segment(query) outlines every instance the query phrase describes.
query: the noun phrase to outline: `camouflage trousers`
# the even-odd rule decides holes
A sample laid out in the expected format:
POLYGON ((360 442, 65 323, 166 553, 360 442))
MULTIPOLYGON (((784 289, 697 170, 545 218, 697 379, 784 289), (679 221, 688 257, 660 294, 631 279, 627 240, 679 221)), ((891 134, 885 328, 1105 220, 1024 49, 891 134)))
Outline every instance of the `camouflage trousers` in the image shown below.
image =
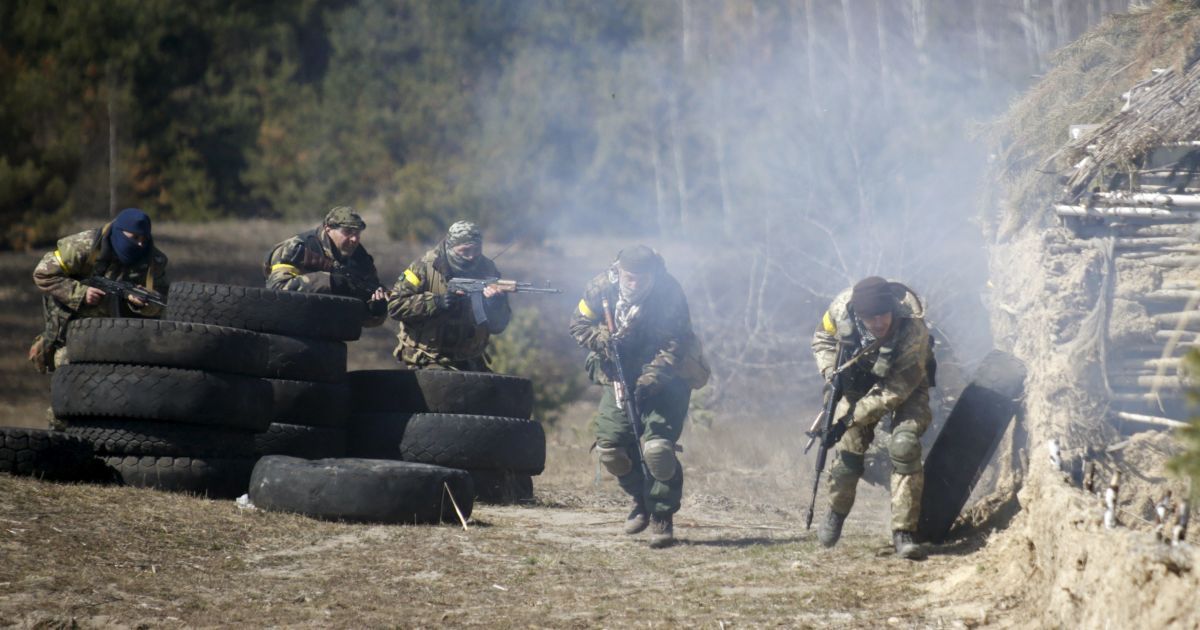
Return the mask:
MULTIPOLYGON (((919 517, 924 483, 920 439, 932 421, 928 387, 922 384, 893 412, 891 422, 892 438, 888 445, 893 467, 891 475, 891 521, 893 530, 916 531, 919 517)), ((829 478, 830 510, 843 515, 849 514, 855 501, 857 485, 865 470, 865 454, 874 439, 876 426, 852 426, 846 432, 839 444, 829 478)), ((839 406, 836 417, 844 417, 853 410, 853 403, 843 400, 839 406)))
POLYGON ((43 332, 36 337, 30 349, 29 358, 35 369, 42 373, 49 373, 57 367, 68 363, 66 340, 67 326, 74 315, 48 295, 43 295, 43 311, 44 325, 43 332))
MULTIPOLYGON (((639 462, 639 453, 633 429, 623 410, 618 407, 611 387, 605 387, 593 425, 597 445, 604 447, 621 447, 635 464, 630 471, 618 478, 619 485, 631 497, 643 503, 650 513, 662 515, 676 513, 680 507, 684 477, 681 462, 677 467, 675 476, 666 482, 646 477, 639 462)), ((641 410, 643 429, 642 442, 656 438, 662 438, 677 443, 683 429, 690 401, 691 390, 681 381, 673 379, 660 391, 645 402, 645 408, 641 410)))

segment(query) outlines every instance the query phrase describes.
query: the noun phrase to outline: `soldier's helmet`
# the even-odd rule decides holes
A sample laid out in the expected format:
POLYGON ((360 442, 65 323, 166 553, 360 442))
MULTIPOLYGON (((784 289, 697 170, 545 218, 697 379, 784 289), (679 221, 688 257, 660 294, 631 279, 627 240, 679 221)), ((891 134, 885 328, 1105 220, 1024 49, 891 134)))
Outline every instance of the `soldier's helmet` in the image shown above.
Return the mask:
POLYGON ((447 247, 454 247, 466 243, 482 244, 482 232, 476 224, 470 221, 462 221, 458 221, 451 225, 447 233, 446 241, 447 247))
POLYGON ((327 214, 324 220, 324 225, 334 228, 350 228, 360 230, 364 230, 366 225, 362 218, 352 207, 344 206, 338 206, 331 209, 327 214))

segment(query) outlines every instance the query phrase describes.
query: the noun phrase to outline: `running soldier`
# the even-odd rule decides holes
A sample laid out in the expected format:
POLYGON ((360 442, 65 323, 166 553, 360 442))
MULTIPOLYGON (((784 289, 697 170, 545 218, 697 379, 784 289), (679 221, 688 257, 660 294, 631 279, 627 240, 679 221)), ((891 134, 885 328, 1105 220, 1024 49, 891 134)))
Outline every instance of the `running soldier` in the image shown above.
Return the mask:
POLYGON ((812 348, 820 372, 828 381, 836 368, 839 344, 849 344, 851 357, 866 349, 862 356, 841 374, 844 395, 833 416, 848 425, 840 441, 829 478, 830 500, 828 515, 818 529, 818 540, 827 548, 837 544, 844 522, 854 503, 858 481, 864 473, 864 456, 874 437, 876 424, 887 414, 892 414, 892 433, 888 448, 893 467, 891 478, 893 543, 898 556, 917 560, 925 554, 912 538, 918 523, 924 480, 920 439, 932 420, 929 393, 935 367, 930 334, 924 319, 924 309, 918 297, 906 286, 872 275, 836 296, 813 335, 812 348))
POLYGON ((70 321, 79 318, 112 316, 158 318, 161 314, 161 307, 130 294, 123 300, 82 282, 94 276, 123 281, 163 294, 168 291, 167 258, 153 243, 150 218, 138 208, 125 208, 109 223, 99 228, 64 237, 57 242, 56 249, 43 257, 33 272, 34 283, 43 293, 44 331, 35 339, 28 358, 40 372, 47 373, 69 361, 65 345, 67 326, 70 321))
POLYGON ((339 206, 331 209, 320 226, 277 244, 268 255, 264 268, 267 289, 329 294, 358 298, 367 304, 367 313, 362 326, 372 327, 381 325, 386 318, 387 292, 379 280, 372 257, 361 244, 361 235, 367 226, 361 217, 351 207, 339 206))
POLYGON ((615 264, 588 284, 571 321, 570 332, 580 345, 590 351, 585 365, 593 382, 606 386, 594 421, 596 446, 601 464, 618 479, 619 486, 632 498, 633 505, 623 529, 629 535, 651 528, 651 548, 667 547, 674 542, 673 516, 680 508, 684 474, 675 453, 687 413, 692 389, 702 387, 709 375, 700 344, 693 333, 688 304, 680 285, 665 269, 662 258, 650 248, 639 245, 620 251, 615 264), (617 354, 631 392, 642 426, 643 435, 636 435, 628 414, 629 402, 620 405, 613 387, 617 354))
POLYGON ((449 280, 456 278, 484 279, 501 277, 492 260, 482 254, 482 233, 473 222, 459 221, 451 225, 443 241, 410 265, 396 282, 388 306, 388 314, 399 321, 398 344, 393 353, 396 359, 410 368, 490 372, 486 352, 489 336, 501 333, 509 324, 511 313, 506 293, 492 287, 483 290, 485 321, 477 323, 466 294, 449 290, 449 280))

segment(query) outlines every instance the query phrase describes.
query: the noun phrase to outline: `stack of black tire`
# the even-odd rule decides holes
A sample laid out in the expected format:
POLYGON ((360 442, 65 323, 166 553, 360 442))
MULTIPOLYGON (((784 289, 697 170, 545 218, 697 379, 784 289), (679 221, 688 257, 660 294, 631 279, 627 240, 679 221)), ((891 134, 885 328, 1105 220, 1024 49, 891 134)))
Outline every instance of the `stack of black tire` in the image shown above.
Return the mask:
POLYGON ((346 441, 345 422, 349 414, 345 341, 359 338, 363 302, 341 297, 212 284, 180 282, 172 286, 164 320, 94 318, 72 322, 68 332, 69 364, 56 369, 52 383, 52 405, 55 415, 68 424, 67 432, 86 440, 120 480, 128 485, 205 494, 214 497, 234 497, 246 492, 252 468, 260 455, 280 453, 310 458, 342 456, 346 441))
POLYGON ((513 503, 533 498, 532 475, 541 474, 545 463, 545 433, 540 423, 532 419, 532 383, 526 378, 486 373, 433 370, 363 370, 348 373, 352 404, 349 450, 351 456, 421 463, 465 470, 472 476, 476 500, 493 503, 513 503))

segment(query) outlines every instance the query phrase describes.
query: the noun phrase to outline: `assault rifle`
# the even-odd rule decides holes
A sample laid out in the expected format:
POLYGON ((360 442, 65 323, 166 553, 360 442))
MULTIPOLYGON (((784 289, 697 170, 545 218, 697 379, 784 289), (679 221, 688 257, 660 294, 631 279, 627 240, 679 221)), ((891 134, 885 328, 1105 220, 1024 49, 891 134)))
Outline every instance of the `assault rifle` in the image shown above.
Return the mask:
POLYGON ((84 285, 96 288, 113 297, 111 309, 113 317, 120 317, 120 300, 127 300, 130 295, 146 303, 162 307, 167 306, 164 295, 126 281, 109 279, 102 276, 93 276, 81 281, 84 285))
POLYGON ((862 357, 878 348, 881 344, 881 340, 877 340, 852 356, 848 356, 853 348, 851 344, 839 341, 834 371, 829 379, 827 393, 823 410, 806 434, 810 438, 804 450, 805 455, 815 443, 819 442, 810 502, 805 518, 806 529, 810 529, 814 515, 816 499, 821 475, 826 465, 828 452, 841 438, 849 427, 844 419, 833 419, 837 406, 843 396, 842 374, 862 357))
POLYGON ((479 325, 485 323, 488 318, 484 308, 483 295, 484 289, 489 286, 501 292, 510 293, 545 293, 554 294, 561 293, 561 290, 549 288, 535 288, 531 283, 495 278, 474 279, 470 278, 454 278, 449 281, 448 286, 450 292, 464 294, 470 297, 475 324, 479 325))
POLYGON ((612 373, 612 382, 614 397, 618 406, 626 413, 634 433, 634 439, 640 465, 644 479, 649 480, 651 476, 641 449, 641 441, 643 433, 643 428, 633 384, 626 377, 622 362, 618 341, 615 337, 617 331, 610 307, 610 303, 608 297, 602 297, 602 307, 607 328, 610 334, 610 341, 612 373))

